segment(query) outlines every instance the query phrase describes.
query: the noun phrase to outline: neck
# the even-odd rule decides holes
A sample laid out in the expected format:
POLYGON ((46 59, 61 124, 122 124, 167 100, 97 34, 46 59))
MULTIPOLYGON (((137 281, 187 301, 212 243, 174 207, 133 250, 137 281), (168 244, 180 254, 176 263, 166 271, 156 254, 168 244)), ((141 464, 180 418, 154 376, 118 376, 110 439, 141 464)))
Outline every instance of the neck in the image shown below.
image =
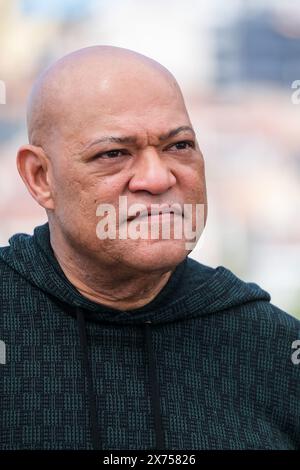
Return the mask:
POLYGON ((103 263, 95 262, 95 259, 88 259, 84 256, 78 255, 78 251, 71 248, 69 244, 58 241, 51 233, 51 245, 55 256, 66 277, 83 296, 94 302, 119 310, 130 310, 142 307, 150 302, 154 299, 167 283, 175 268, 168 270, 158 271, 147 273, 130 269, 119 262, 114 266, 108 266, 103 268, 103 263))

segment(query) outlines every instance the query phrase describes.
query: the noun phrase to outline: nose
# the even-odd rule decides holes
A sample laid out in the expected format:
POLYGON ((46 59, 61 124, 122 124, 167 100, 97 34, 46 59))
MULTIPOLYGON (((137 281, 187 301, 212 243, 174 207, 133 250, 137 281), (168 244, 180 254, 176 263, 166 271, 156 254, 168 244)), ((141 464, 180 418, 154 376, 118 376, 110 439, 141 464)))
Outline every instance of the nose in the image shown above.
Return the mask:
POLYGON ((176 178, 168 166, 166 161, 165 163, 162 157, 157 153, 155 149, 146 149, 139 155, 134 164, 134 173, 129 182, 129 188, 131 192, 142 191, 146 191, 152 194, 160 194, 165 192, 176 184, 176 178))

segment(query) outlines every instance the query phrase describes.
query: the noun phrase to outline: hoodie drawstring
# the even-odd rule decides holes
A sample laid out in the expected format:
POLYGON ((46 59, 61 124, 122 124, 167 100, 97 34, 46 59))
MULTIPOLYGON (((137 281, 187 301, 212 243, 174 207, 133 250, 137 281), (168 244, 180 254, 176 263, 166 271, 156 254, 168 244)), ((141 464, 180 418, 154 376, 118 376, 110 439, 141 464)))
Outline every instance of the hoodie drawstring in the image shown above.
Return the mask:
POLYGON ((165 444, 164 435, 161 416, 160 403, 159 386, 157 378, 155 363, 152 344, 152 336, 151 321, 144 322, 144 332, 149 362, 149 377, 151 397, 152 407, 154 415, 154 420, 156 439, 156 450, 165 450, 165 444))
MULTIPOLYGON (((87 384, 88 400, 89 413, 91 426, 91 436, 93 448, 95 450, 101 450, 101 444, 100 429, 97 417, 96 397, 93 385, 92 374, 88 354, 86 327, 84 315, 80 308, 78 306, 76 310, 82 356, 82 362, 85 374, 87 384)), ((159 387, 156 372, 152 341, 152 336, 151 321, 149 321, 144 323, 144 332, 145 340, 149 362, 149 378, 151 402, 154 418, 156 441, 156 450, 165 450, 165 442, 161 416, 159 387)))
POLYGON ((97 410, 95 393, 93 387, 92 375, 89 361, 88 356, 86 328, 84 315, 79 307, 77 309, 77 319, 79 330, 80 342, 82 354, 82 358, 83 368, 85 372, 87 384, 88 400, 89 414, 91 426, 91 436, 93 448, 95 450, 102 450, 99 424, 97 418, 97 410))

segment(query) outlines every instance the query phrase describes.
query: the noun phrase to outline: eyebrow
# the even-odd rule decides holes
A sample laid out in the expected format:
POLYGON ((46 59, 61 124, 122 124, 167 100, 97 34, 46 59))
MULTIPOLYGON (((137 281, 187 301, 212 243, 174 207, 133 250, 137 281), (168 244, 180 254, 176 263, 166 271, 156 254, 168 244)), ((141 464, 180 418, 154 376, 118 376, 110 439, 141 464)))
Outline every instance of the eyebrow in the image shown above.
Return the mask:
MULTIPOLYGON (((112 143, 129 144, 133 144, 137 142, 138 138, 135 136, 104 136, 93 141, 83 148, 83 152, 84 151, 100 143, 112 143)), ((189 126, 181 126, 171 130, 166 133, 159 136, 159 141, 163 142, 173 137, 182 132, 187 131, 191 132, 195 136, 194 130, 189 126)))

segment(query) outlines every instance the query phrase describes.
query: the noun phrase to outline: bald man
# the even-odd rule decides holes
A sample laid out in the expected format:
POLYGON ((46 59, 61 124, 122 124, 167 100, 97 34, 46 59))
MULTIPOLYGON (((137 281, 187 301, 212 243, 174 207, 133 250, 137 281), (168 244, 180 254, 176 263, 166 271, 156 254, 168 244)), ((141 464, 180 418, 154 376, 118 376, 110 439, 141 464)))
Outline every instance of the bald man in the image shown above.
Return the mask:
POLYGON ((109 46, 95 46, 70 53, 51 66, 35 81, 28 103, 28 142, 18 150, 17 168, 30 194, 46 211, 48 222, 35 228, 33 236, 19 233, 10 238, 9 246, 0 248, 1 336, 1 384, 0 449, 27 449, 184 450, 219 449, 298 449, 300 444, 300 326, 297 320, 270 303, 270 295, 255 283, 242 281, 224 266, 213 268, 194 261, 188 256, 203 231, 207 217, 207 200, 203 157, 178 84, 170 72, 155 61, 133 51, 109 46))

